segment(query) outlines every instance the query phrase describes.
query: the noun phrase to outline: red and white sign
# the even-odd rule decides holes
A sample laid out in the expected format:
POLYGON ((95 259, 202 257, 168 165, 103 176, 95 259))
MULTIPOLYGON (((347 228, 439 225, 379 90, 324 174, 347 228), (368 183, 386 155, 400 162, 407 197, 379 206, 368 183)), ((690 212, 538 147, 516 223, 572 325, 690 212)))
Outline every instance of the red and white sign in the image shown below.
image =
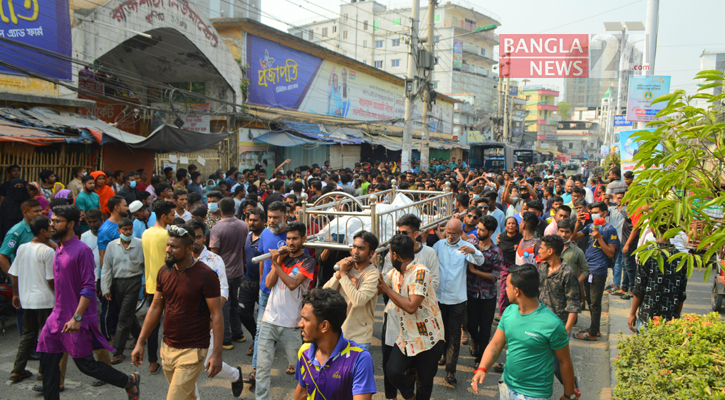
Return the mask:
POLYGON ((589 34, 558 34, 554 35, 540 34, 529 35, 501 34, 499 38, 499 70, 502 77, 518 79, 525 78, 588 78, 589 72, 589 34))

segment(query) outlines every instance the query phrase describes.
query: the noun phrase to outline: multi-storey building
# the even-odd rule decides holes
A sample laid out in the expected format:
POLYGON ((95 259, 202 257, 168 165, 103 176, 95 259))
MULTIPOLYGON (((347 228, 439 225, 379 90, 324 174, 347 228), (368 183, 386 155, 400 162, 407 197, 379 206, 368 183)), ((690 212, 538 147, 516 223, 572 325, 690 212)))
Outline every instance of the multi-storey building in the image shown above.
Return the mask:
MULTIPOLYGON (((718 51, 713 51, 703 50, 700 56, 700 70, 712 70, 725 71, 725 51, 722 50, 718 51)), ((702 92, 714 95, 718 95, 723 91, 721 86, 716 87, 703 90, 702 92)), ((696 102, 697 107, 703 108, 707 108, 710 104, 707 99, 697 99, 696 102)), ((706 83, 703 79, 700 83, 706 83)))
MULTIPOLYGON (((434 17, 435 28, 434 35, 436 63, 432 76, 433 87, 438 93, 475 96, 474 120, 486 118, 495 113, 497 105, 497 87, 498 77, 492 71, 497 62, 494 56, 494 47, 498 45, 498 36, 493 30, 473 33, 478 28, 489 25, 500 25, 498 16, 488 11, 467 7, 449 1, 436 7, 434 17)), ((409 46, 406 42, 410 35, 412 17, 410 5, 388 7, 374 1, 351 1, 340 6, 340 13, 326 18, 314 18, 299 22, 289 29, 289 33, 398 76, 403 77, 407 75, 409 46)), ((420 13, 419 36, 426 37, 428 7, 421 7, 420 13)))

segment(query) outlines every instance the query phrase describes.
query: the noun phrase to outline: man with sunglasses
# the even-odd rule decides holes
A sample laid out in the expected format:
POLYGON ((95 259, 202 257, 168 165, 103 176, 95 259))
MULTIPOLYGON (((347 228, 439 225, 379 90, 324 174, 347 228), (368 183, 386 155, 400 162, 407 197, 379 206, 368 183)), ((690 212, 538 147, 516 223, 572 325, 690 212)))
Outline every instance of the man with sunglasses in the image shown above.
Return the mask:
POLYGON ((477 207, 473 206, 468 208, 466 213, 463 219, 464 225, 463 230, 467 235, 471 236, 476 237, 477 227, 478 223, 483 216, 482 210, 477 207))

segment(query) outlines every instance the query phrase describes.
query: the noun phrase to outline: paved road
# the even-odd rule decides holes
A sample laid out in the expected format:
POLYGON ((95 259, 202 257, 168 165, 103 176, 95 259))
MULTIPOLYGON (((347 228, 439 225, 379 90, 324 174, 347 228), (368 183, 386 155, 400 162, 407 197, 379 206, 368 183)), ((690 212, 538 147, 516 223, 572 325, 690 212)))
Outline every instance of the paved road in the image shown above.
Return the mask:
MULTIPOLYGON (((609 378, 607 341, 603 340, 597 343, 571 342, 572 355, 583 393, 590 394, 587 399, 609 399, 609 378)), ((473 375, 473 360, 466 345, 462 349, 457 376, 459 382, 456 388, 444 383, 445 373, 442 366, 436 377, 433 395, 434 399, 454 399, 461 400, 479 398, 498 399, 497 382, 501 374, 492 373, 488 376, 480 395, 475 395, 470 388, 470 381, 473 375)), ((80 373, 75 366, 69 363, 66 379, 66 391, 61 394, 61 398, 78 400, 115 399, 125 399, 125 393, 120 389, 107 386, 95 388, 90 385, 93 379, 80 373)), ((127 361, 116 367, 127 373, 142 371, 142 399, 165 399, 168 386, 162 374, 150 376, 146 364, 137 369, 127 361)), ((273 366, 272 399, 292 399, 296 383, 293 378, 285 374, 287 362, 282 352, 278 352, 273 366)), ((0 373, 9 376, 17 347, 18 333, 14 326, 10 326, 5 336, 0 337, 0 373)), ((20 400, 25 399, 39 399, 43 397, 31 391, 32 386, 38 382, 27 380, 18 384, 12 384, 7 380, 0 391, 0 399, 20 400)), ((200 393, 204 399, 232 399, 229 383, 216 379, 200 378, 200 393)), ((250 342, 240 343, 232 350, 224 351, 223 356, 225 362, 235 365, 241 365, 245 374, 251 371, 251 357, 245 354, 250 342)), ((382 357, 379 339, 374 339, 372 350, 375 365, 377 388, 382 392, 375 395, 374 399, 384 399, 382 376, 382 357)), ((376 311, 375 338, 381 337, 382 317, 382 300, 380 300, 376 311)), ((577 327, 588 327, 589 321, 588 311, 581 315, 577 327)), ((555 380, 554 395, 558 399, 564 388, 555 380)), ((37 372, 38 361, 30 361, 28 367, 33 373, 37 372)), ((246 387, 241 398, 251 399, 255 396, 246 387)), ((603 327, 608 322, 605 314, 602 323, 603 327)), ((130 350, 125 353, 130 357, 130 350)), ((503 354, 500 361, 504 361, 503 354)))

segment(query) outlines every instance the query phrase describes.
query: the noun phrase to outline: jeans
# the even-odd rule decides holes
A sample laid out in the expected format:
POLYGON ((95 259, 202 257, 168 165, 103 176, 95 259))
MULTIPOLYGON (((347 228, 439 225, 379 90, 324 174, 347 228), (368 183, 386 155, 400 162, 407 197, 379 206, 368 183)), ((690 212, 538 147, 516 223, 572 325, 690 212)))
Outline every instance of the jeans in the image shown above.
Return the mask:
POLYGON ((256 338, 257 324, 254 314, 254 306, 259 300, 259 282, 257 281, 247 279, 243 279, 240 288, 238 298, 240 307, 239 316, 242 324, 247 330, 253 338, 256 338))
POLYGON ((591 323, 588 334, 595 338, 600 331, 600 323, 602 307, 602 297, 607 278, 607 275, 592 275, 592 281, 589 286, 591 301, 590 305, 591 323))
MULTIPOLYGON (((445 345, 443 341, 438 341, 435 346, 428 350, 419 353, 413 356, 408 356, 404 354, 396 344, 392 349, 387 362, 385 375, 390 377, 392 382, 402 394, 403 398, 408 399, 415 397, 416 400, 429 400, 433 389, 433 381, 438 369, 437 362, 441 357, 442 352, 445 345), (406 374, 410 365, 415 365, 417 373, 418 381, 417 393, 415 393, 415 382, 406 374)), ((458 328, 459 342, 460 340, 460 324, 458 328)))
MULTIPOLYGON (((120 388, 125 388, 129 381, 129 376, 102 362, 94 360, 92 355, 73 359, 79 370, 86 375, 120 388)), ((43 372, 43 391, 45 400, 60 400, 59 392, 61 379, 61 373, 59 365, 64 353, 39 353, 41 357, 40 368, 43 372)))
POLYGON ((225 344, 230 344, 234 340, 242 338, 243 336, 242 326, 240 316, 240 309, 238 295, 240 286, 242 281, 242 276, 228 280, 229 288, 229 301, 223 306, 224 326, 225 326, 223 342, 225 344))
MULTIPOLYGON (((258 328, 261 324, 263 315, 269 298, 269 293, 265 293, 263 290, 259 292, 258 314, 256 324, 258 328)), ((255 337, 253 358, 252 363, 252 368, 256 369, 257 365, 258 345, 259 333, 259 329, 257 329, 255 337)))
MULTIPOLYGON (((161 321, 159 321, 155 327, 151 332, 147 340, 147 347, 148 359, 149 363, 158 363, 159 340, 158 340, 161 321)), ((147 294, 147 301, 149 308, 153 301, 154 295, 152 294, 147 294)))
POLYGON ((485 299, 481 299, 469 297, 467 306, 468 324, 468 331, 471 338, 476 345, 476 349, 474 357, 476 361, 480 360, 485 349, 490 339, 492 326, 497 302, 497 298, 485 299))
POLYGON ((446 372, 455 374, 456 370, 460 347, 461 333, 462 322, 466 311, 466 302, 453 305, 439 304, 445 332, 445 347, 444 351, 446 364, 446 372))
POLYGON ((636 268, 637 266, 635 257, 631 254, 634 250, 633 248, 630 254, 622 254, 623 272, 624 272, 621 287, 623 291, 627 291, 631 292, 636 282, 636 268))
POLYGON ((142 279, 142 274, 134 277, 114 279, 115 299, 120 302, 120 310, 117 328, 117 333, 114 338, 113 346, 116 350, 114 355, 123 355, 129 333, 137 339, 141 330, 141 326, 138 319, 135 314, 138 298, 138 294, 141 289, 142 279))
MULTIPOLYGON (((37 345, 37 338, 52 310, 53 309, 25 309, 23 313, 22 325, 23 333, 19 345, 12 373, 21 374, 24 372, 30 355, 37 345)), ((42 373, 42 368, 39 372, 42 373)))
POLYGON ((500 395, 499 399, 502 400, 551 400, 551 398, 538 398, 524 395, 516 392, 508 387, 505 382, 499 380, 499 391, 500 395))
POLYGON ((622 274, 622 255, 621 248, 617 248, 615 255, 615 261, 613 269, 613 285, 619 287, 621 286, 622 274))
POLYGON ((290 363, 297 364, 297 354, 302 342, 300 332, 300 328, 293 328, 283 327, 263 322, 259 326, 257 346, 259 358, 257 367, 256 379, 255 396, 257 400, 270 400, 270 389, 272 364, 274 360, 277 344, 281 345, 290 363))

